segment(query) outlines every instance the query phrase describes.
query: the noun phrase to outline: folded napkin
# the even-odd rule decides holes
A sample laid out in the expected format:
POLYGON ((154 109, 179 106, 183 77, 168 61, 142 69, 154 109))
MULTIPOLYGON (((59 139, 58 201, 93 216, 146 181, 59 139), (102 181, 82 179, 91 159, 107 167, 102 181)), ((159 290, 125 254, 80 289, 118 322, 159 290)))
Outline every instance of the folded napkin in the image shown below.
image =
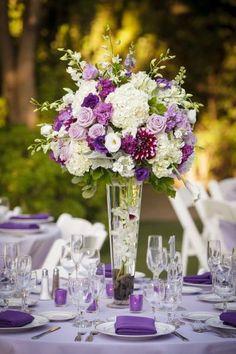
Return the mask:
POLYGON ((212 279, 211 274, 210 272, 206 272, 200 275, 196 275, 186 276, 183 278, 185 282, 197 284, 212 284, 212 279))
POLYGON ((90 312, 95 312, 97 309, 98 308, 96 300, 93 300, 93 301, 88 307, 86 311, 89 313, 90 312))
POLYGON ((22 230, 40 229, 39 225, 35 224, 26 224, 6 222, 4 223, 0 223, 0 229, 7 229, 22 230))
POLYGON ((227 312, 220 313, 222 314, 219 316, 221 320, 222 320, 225 325, 229 325, 235 327, 236 327, 236 312, 231 311, 227 311, 227 312))
POLYGON ((112 269, 111 264, 105 264, 105 277, 108 278, 112 278, 112 269))
POLYGON ((115 328, 115 332, 116 334, 129 335, 148 335, 155 334, 157 333, 155 325, 154 319, 145 317, 133 316, 117 316, 116 319, 115 328))
POLYGON ((51 216, 47 213, 36 213, 38 214, 22 215, 13 216, 9 219, 16 220, 26 220, 35 219, 42 220, 47 219, 51 216))
POLYGON ((0 326, 1 328, 20 327, 32 322, 34 318, 34 317, 27 313, 21 312, 22 311, 5 310, 7 311, 0 312, 0 326))

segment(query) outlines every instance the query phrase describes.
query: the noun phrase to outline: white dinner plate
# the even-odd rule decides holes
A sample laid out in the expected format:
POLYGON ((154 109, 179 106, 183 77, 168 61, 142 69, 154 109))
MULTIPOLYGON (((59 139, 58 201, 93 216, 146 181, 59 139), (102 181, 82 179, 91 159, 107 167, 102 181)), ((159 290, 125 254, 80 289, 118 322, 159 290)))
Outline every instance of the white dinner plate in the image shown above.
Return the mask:
POLYGON ((183 286, 182 289, 182 294, 194 294, 202 292, 200 291, 202 290, 197 287, 193 287, 183 286))
POLYGON ((100 333, 118 338, 126 339, 139 340, 144 340, 170 334, 174 332, 176 328, 172 325, 164 323, 158 322, 155 323, 157 333, 153 334, 141 335, 130 335, 116 334, 114 324, 115 326, 115 321, 111 322, 110 321, 108 322, 102 323, 96 326, 97 331, 100 333))
POLYGON ((11 219, 8 221, 15 223, 27 224, 30 223, 41 224, 45 224, 51 222, 55 221, 53 220, 55 219, 51 216, 45 219, 32 218, 22 219, 11 219))
POLYGON ((34 294, 38 294, 36 295, 40 294, 41 290, 41 285, 36 285, 38 286, 34 286, 30 291, 30 293, 34 294))
MULTIPOLYGON (((22 300, 19 298, 9 298, 8 303, 9 308, 18 308, 22 306, 22 300)), ((27 299, 27 303, 29 307, 34 306, 37 304, 37 300, 31 299, 29 299, 31 298, 27 299)), ((3 300, 1 298, 0 301, 0 306, 4 306, 3 300)))
POLYGON ((145 273, 136 271, 135 274, 135 279, 139 279, 144 277, 147 275, 145 273))
POLYGON ((13 229, 7 228, 9 229, 0 228, 0 232, 6 234, 10 234, 16 236, 22 236, 30 234, 35 234, 43 232, 45 229, 41 226, 39 224, 39 228, 35 229, 13 229))
MULTIPOLYGON (((227 303, 227 310, 232 311, 236 311, 236 302, 229 302, 231 303, 227 303)), ((223 310, 224 308, 224 304, 222 303, 218 303, 214 305, 214 309, 215 308, 219 310, 223 310)))
POLYGON ((195 283, 183 282, 183 286, 184 285, 191 287, 207 288, 211 288, 212 286, 212 284, 199 284, 195 283))
POLYGON ((42 316, 36 315, 34 315, 34 320, 30 323, 24 326, 18 327, 10 327, 6 328, 0 327, 0 332, 10 333, 13 332, 18 332, 30 330, 30 329, 46 325, 49 322, 47 318, 42 316))
POLYGON ((208 319, 216 316, 216 313, 212 312, 209 312, 199 311, 197 312, 186 312, 182 314, 182 317, 185 319, 195 321, 204 321, 208 320, 208 319))
POLYGON ((217 328, 228 330, 232 330, 236 331, 236 327, 230 326, 231 325, 226 325, 221 321, 219 317, 215 317, 211 318, 206 321, 206 325, 217 328))
POLYGON ((58 310, 56 311, 49 311, 41 312, 40 315, 45 317, 50 321, 67 321, 75 318, 77 313, 68 311, 62 311, 58 310))
MULTIPOLYGON (((204 294, 198 295, 198 299, 202 301, 219 303, 222 302, 222 298, 219 296, 213 293, 208 293, 210 294, 204 294)), ((236 297, 234 296, 232 297, 227 301, 235 301, 236 299, 236 297)))

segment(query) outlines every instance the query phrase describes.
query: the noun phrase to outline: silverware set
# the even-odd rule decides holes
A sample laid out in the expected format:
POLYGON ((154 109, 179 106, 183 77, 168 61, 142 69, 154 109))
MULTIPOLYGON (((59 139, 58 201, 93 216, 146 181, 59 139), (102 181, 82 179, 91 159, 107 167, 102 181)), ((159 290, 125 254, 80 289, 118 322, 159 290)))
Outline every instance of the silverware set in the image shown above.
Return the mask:
POLYGON ((196 322, 191 323, 192 330, 197 333, 204 333, 208 332, 213 333, 220 337, 225 338, 236 338, 236 333, 233 333, 229 331, 226 332, 226 331, 215 328, 209 327, 205 325, 206 324, 199 321, 194 321, 196 322))
MULTIPOLYGON (((97 335, 99 332, 95 330, 91 330, 87 336, 86 335, 85 341, 88 342, 92 342, 93 340, 94 335, 97 335)), ((78 342, 82 341, 82 336, 86 334, 88 332, 85 332, 79 331, 74 339, 74 341, 78 342)))

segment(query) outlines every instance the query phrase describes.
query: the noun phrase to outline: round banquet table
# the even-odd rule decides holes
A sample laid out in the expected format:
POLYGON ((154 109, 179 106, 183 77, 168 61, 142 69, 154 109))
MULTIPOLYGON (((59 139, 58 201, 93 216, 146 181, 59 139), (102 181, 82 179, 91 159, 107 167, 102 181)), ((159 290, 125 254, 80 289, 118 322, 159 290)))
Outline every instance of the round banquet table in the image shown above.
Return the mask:
MULTIPOLYGON (((2 248, 4 242, 18 242, 20 249, 20 254, 25 255, 30 255, 32 258, 32 265, 33 269, 37 269, 41 267, 46 256, 50 248, 55 240, 61 236, 60 230, 55 223, 47 223, 42 225, 42 231, 38 233, 30 234, 30 233, 23 235, 16 235, 8 233, 0 232, 0 248, 2 248)), ((1 349, 0 353, 1 354, 1 349)))
MULTIPOLYGON (((52 322, 43 327, 19 333, 0 333, 0 354, 44 354, 48 353, 53 354, 135 354, 216 354, 224 353, 231 354, 236 354, 236 338, 223 338, 218 336, 212 332, 199 333, 193 332, 187 319, 184 325, 179 328, 178 332, 187 337, 189 341, 185 342, 172 334, 147 340, 136 340, 138 339, 125 340, 121 338, 100 334, 94 336, 93 342, 85 342, 86 335, 83 336, 81 342, 75 342, 74 339, 77 333, 77 329, 73 325, 73 320, 62 322, 52 322), (44 336, 37 340, 32 340, 31 337, 44 331, 53 326, 62 326, 59 330, 44 336)), ((213 304, 199 301, 196 295, 183 295, 183 300, 182 307, 189 311, 213 311, 216 315, 220 313, 213 308, 213 304)), ((101 308, 99 316, 101 320, 129 313, 129 309, 111 309, 106 306, 112 300, 104 298, 101 303, 101 308)), ((34 313, 40 314, 43 311, 61 309, 55 307, 53 301, 39 301, 37 305, 32 308, 34 313)), ((151 312, 149 304, 144 301, 144 308, 143 312, 136 315, 143 316, 151 316, 151 312)), ((166 313, 159 312, 158 317, 161 322, 166 321, 166 313)), ((73 305, 67 305, 62 310, 74 310, 73 305)), ((90 318, 95 315, 89 314, 86 316, 90 318)))

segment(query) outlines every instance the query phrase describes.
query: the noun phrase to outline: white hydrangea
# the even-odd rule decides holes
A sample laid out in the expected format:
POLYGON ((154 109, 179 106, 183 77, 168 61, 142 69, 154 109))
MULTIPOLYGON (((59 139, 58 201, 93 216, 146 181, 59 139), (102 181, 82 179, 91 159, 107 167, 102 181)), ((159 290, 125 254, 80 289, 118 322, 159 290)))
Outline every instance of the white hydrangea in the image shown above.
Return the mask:
POLYGON ((96 86, 97 84, 95 80, 90 80, 84 81, 86 80, 80 80, 80 84, 79 89, 75 92, 74 97, 72 104, 72 112, 74 117, 77 117, 81 108, 81 104, 82 104, 85 97, 89 95, 89 93, 96 94, 96 86))
POLYGON ((141 90, 148 94, 150 98, 152 96, 155 90, 157 90, 157 85, 155 81, 151 79, 147 73, 143 71, 141 71, 135 74, 134 72, 131 77, 131 83, 136 89, 141 90))
POLYGON ((87 141, 83 140, 77 141, 79 140, 71 140, 71 150, 72 154, 87 154, 91 151, 88 145, 87 141))
POLYGON ((112 168, 113 172, 118 172, 121 176, 126 177, 130 177, 134 176, 134 168, 135 166, 133 161, 131 157, 129 156, 121 156, 117 161, 113 163, 113 167, 112 168))
POLYGON ((160 161, 153 163, 152 168, 152 170, 154 174, 157 178, 168 177, 170 176, 172 172, 172 168, 170 168, 169 162, 164 160, 160 161))
POLYGON ((106 99, 106 103, 111 103, 113 107, 113 111, 111 121, 116 127, 124 129, 131 128, 136 128, 142 125, 147 120, 149 111, 148 99, 148 95, 144 92, 136 89, 131 83, 127 83, 117 88, 114 92, 110 93, 106 99))
POLYGON ((91 162, 86 155, 81 154, 73 153, 69 159, 66 163, 66 167, 69 173, 70 173, 75 176, 82 176, 87 172, 89 171, 91 164, 91 162))

